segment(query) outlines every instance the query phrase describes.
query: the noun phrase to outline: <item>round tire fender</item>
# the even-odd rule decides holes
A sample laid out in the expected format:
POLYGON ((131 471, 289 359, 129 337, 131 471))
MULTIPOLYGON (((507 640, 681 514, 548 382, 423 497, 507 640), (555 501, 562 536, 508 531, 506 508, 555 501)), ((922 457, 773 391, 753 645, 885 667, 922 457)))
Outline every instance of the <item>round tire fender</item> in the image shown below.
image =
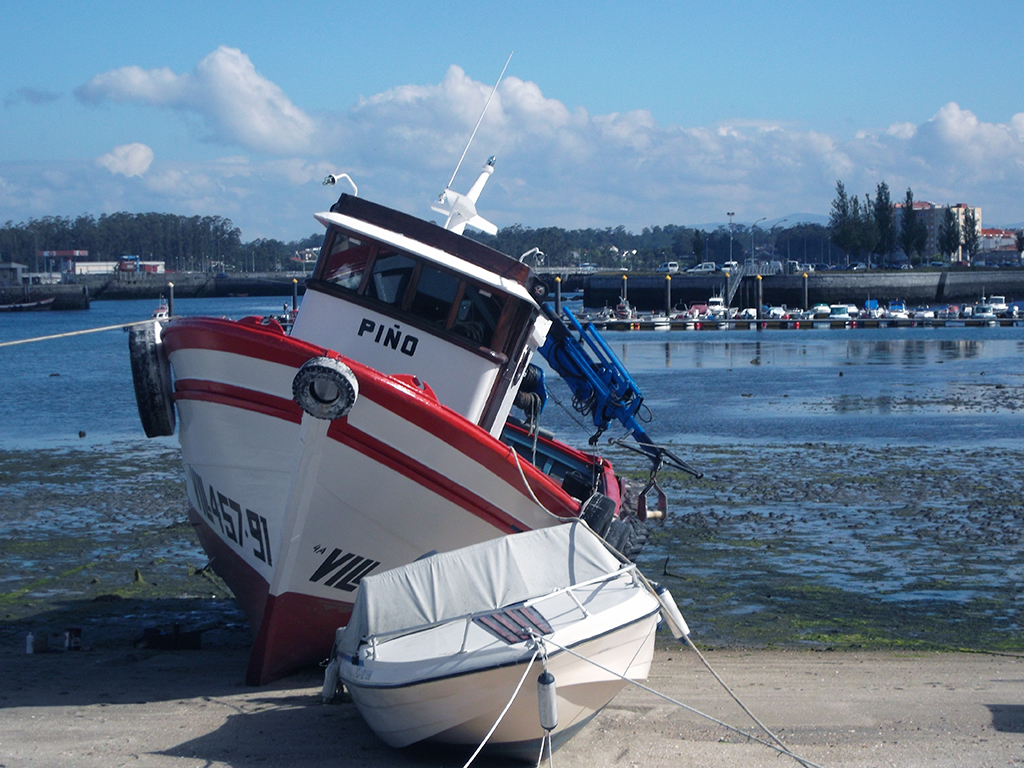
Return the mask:
POLYGON ((156 321, 132 326, 129 331, 129 350, 134 387, 139 416, 147 437, 169 436, 175 432, 175 421, 171 368, 160 339, 160 324, 156 321))
POLYGON ((292 386, 293 398, 306 413, 318 419, 333 420, 343 417, 349 413, 358 396, 358 381, 351 369, 341 361, 326 357, 316 357, 306 361, 295 375, 292 386))

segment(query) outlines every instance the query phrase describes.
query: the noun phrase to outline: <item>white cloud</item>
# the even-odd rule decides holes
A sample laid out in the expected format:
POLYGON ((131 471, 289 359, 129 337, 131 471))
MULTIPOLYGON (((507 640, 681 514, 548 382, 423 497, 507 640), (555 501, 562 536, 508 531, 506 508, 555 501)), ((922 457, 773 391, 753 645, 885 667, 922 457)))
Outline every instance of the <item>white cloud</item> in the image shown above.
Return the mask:
MULTIPOLYGON (((497 170, 480 202, 481 213, 501 226, 628 227, 723 221, 728 210, 741 222, 802 212, 827 214, 839 179, 851 194, 874 193, 877 182, 886 181, 897 199, 911 186, 916 199, 982 205, 987 223, 1012 223, 1024 217, 1024 111, 1004 123, 989 122, 954 103, 940 107, 932 118, 918 124, 896 121, 884 128, 861 127, 845 139, 799 123, 739 119, 708 126, 662 125, 644 110, 597 115, 544 96, 540 85, 508 76, 499 86, 454 186, 466 190, 488 155, 498 155, 497 170)), ((158 171, 151 170, 152 153, 119 147, 97 162, 112 173, 94 172, 82 186, 60 187, 38 168, 27 170, 0 163, 0 219, 93 211, 98 199, 110 210, 150 210, 223 215, 242 228, 244 237, 301 238, 316 229, 311 213, 327 209, 339 191, 319 185, 326 173, 348 172, 359 186, 360 195, 429 219, 429 205, 450 177, 493 86, 473 80, 458 66, 450 66, 438 83, 404 85, 362 98, 349 109, 311 118, 294 106, 280 88, 262 77, 242 51, 220 47, 185 74, 128 67, 98 75, 76 92, 81 101, 102 104, 131 103, 201 115, 213 138, 248 152, 207 162, 161 159, 158 171)))
POLYGON ((128 66, 98 75, 76 90, 76 96, 85 103, 99 104, 108 101, 119 103, 135 103, 199 114, 208 125, 213 140, 229 144, 234 143, 260 152, 285 153, 307 150, 315 128, 314 121, 291 102, 278 86, 259 75, 249 58, 239 50, 222 46, 199 62, 192 73, 177 75, 167 68, 144 70, 136 66, 128 66))
POLYGON ((112 151, 96 159, 97 165, 105 168, 114 174, 120 174, 127 177, 141 176, 147 172, 154 158, 154 151, 148 146, 141 143, 132 143, 115 147, 112 151))

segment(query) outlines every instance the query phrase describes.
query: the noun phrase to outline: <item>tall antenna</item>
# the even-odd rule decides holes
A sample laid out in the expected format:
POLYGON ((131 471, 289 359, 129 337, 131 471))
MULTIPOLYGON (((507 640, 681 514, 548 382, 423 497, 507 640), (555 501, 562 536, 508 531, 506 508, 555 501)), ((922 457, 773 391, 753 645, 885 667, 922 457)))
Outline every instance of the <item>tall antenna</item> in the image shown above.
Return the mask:
MULTIPOLYGON (((480 116, 451 178, 445 189, 446 191, 451 188, 455 178, 464 159, 487 110, 489 104, 505 72, 514 52, 513 50, 510 54, 502 70, 500 75, 486 101, 480 116)), ((439 201, 443 201, 445 196, 443 191, 439 197, 439 201)))

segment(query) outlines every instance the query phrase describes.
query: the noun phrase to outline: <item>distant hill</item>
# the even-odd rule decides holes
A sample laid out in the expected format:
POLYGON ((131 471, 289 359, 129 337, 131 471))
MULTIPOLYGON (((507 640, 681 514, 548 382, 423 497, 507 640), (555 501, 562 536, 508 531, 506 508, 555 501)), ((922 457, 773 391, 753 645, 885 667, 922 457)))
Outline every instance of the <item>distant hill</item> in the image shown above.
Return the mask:
MULTIPOLYGON (((829 217, 825 215, 808 213, 792 213, 775 218, 770 218, 757 224, 760 229, 768 229, 781 225, 785 227, 795 226, 801 224, 817 224, 828 227, 829 217)), ((705 231, 713 231, 721 227, 728 227, 728 222, 720 222, 703 223, 690 225, 693 229, 701 229, 705 231)), ((734 220, 735 225, 749 228, 753 221, 734 220)))

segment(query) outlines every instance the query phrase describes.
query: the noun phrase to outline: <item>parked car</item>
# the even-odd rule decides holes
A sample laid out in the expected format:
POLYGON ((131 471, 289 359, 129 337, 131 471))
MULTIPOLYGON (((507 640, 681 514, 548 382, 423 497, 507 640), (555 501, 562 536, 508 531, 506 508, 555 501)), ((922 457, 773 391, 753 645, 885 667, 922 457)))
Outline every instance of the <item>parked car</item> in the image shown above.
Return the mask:
POLYGON ((738 262, 734 261, 727 261, 721 267, 722 271, 735 272, 740 271, 740 266, 738 262))
POLYGON ((848 271, 865 271, 867 268, 866 264, 859 262, 852 262, 847 268, 848 271))
POLYGON ((678 261, 670 261, 664 262, 655 270, 660 273, 674 274, 678 273, 679 269, 678 261))
POLYGON ((718 265, 714 262, 703 262, 686 270, 687 273, 702 274, 714 273, 718 271, 718 265))

